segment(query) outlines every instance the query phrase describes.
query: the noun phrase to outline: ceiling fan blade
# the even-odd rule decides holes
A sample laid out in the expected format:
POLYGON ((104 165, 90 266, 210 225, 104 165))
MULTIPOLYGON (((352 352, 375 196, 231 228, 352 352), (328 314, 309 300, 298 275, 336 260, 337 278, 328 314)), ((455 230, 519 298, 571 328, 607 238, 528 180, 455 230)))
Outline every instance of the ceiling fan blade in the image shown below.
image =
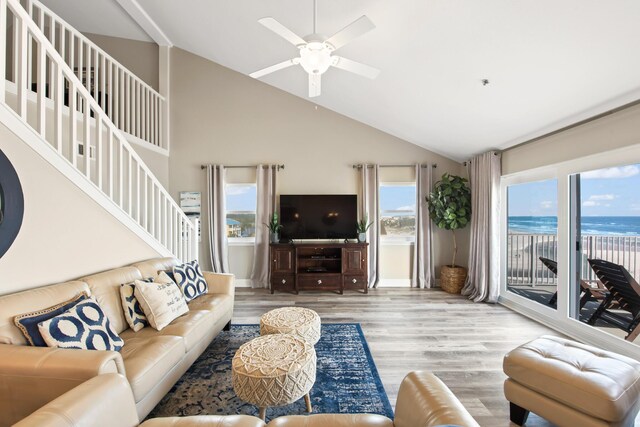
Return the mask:
POLYGON ((289 60, 285 61, 265 68, 249 74, 249 76, 257 79, 263 76, 274 72, 288 67, 296 64, 293 58, 289 60))
POLYGON ((343 57, 336 56, 332 56, 336 61, 333 66, 337 68, 357 74, 371 79, 375 79, 379 74, 380 70, 365 64, 360 63, 343 57))
POLYGON ((309 79, 308 77, 309 85, 309 96, 310 98, 319 96, 321 93, 321 74, 309 74, 309 79))
POLYGON ((273 18, 271 17, 266 17, 258 20, 258 22, 291 43, 296 46, 303 45, 307 43, 304 39, 293 32, 273 18))
POLYGON ((375 26, 367 16, 364 15, 359 18, 329 38, 326 42, 332 45, 336 50, 358 37, 375 28, 375 26))

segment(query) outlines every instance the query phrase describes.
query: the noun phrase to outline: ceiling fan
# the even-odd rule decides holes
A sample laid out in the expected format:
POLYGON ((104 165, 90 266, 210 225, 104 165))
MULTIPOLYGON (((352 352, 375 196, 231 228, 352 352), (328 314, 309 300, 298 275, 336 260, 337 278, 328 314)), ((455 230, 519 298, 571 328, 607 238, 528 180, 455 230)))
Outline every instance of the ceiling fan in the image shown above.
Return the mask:
POLYGON ((300 56, 296 57, 249 74, 254 79, 294 65, 300 65, 308 73, 309 91, 309 97, 318 97, 321 92, 321 76, 331 66, 357 74, 374 80, 381 71, 370 66, 342 57, 332 54, 337 50, 356 38, 375 28, 375 26, 367 16, 362 16, 329 38, 317 34, 316 27, 317 4, 314 0, 313 27, 313 33, 303 38, 299 36, 271 17, 266 17, 258 20, 258 22, 294 45, 299 49, 300 56))

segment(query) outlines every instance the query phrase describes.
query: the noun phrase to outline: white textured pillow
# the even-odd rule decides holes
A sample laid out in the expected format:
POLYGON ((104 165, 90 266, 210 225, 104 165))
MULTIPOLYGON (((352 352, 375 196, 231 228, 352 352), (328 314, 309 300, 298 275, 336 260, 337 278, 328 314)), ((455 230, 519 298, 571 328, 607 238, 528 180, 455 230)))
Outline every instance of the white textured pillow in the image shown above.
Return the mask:
POLYGON ((163 271, 155 278, 153 283, 147 283, 142 281, 136 280, 134 294, 146 316, 151 327, 157 330, 161 330, 176 318, 188 312, 189 310, 181 290, 163 271))

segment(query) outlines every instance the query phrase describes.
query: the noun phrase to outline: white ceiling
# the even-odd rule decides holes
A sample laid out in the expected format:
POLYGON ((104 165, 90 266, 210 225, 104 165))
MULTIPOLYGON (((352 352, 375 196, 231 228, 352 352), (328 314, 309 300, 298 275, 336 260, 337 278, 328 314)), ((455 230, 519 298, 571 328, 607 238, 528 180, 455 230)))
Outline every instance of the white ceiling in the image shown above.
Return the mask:
MULTIPOLYGON (((377 67, 383 72, 374 81, 331 68, 323 77, 321 96, 312 102, 454 159, 461 160, 491 148, 504 148, 640 98, 640 0, 405 0, 318 0, 318 31, 329 36, 365 13, 378 27, 340 50, 339 55, 377 67), (488 86, 481 85, 484 78, 491 80, 488 86)), ((296 56, 297 49, 259 24, 257 18, 271 16, 303 37, 312 32, 312 0, 137 0, 142 7, 175 45, 245 74, 296 56)), ((144 40, 149 39, 125 14, 115 0, 44 0, 46 4, 83 31, 144 40)), ((262 78, 264 82, 303 98, 307 96, 306 75, 300 67, 292 67, 262 78)))

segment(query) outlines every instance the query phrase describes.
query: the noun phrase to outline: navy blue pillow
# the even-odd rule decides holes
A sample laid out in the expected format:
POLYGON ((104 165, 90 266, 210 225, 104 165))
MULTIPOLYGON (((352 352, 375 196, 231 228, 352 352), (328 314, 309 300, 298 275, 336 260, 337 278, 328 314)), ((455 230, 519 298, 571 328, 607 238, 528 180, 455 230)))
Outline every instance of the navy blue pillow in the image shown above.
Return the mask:
POLYGON ((80 302, 88 298, 87 294, 84 292, 69 300, 48 308, 34 312, 22 314, 14 317, 14 322, 24 335, 29 344, 33 346, 43 347, 47 346, 38 328, 38 323, 48 320, 61 314, 72 308, 80 302))

